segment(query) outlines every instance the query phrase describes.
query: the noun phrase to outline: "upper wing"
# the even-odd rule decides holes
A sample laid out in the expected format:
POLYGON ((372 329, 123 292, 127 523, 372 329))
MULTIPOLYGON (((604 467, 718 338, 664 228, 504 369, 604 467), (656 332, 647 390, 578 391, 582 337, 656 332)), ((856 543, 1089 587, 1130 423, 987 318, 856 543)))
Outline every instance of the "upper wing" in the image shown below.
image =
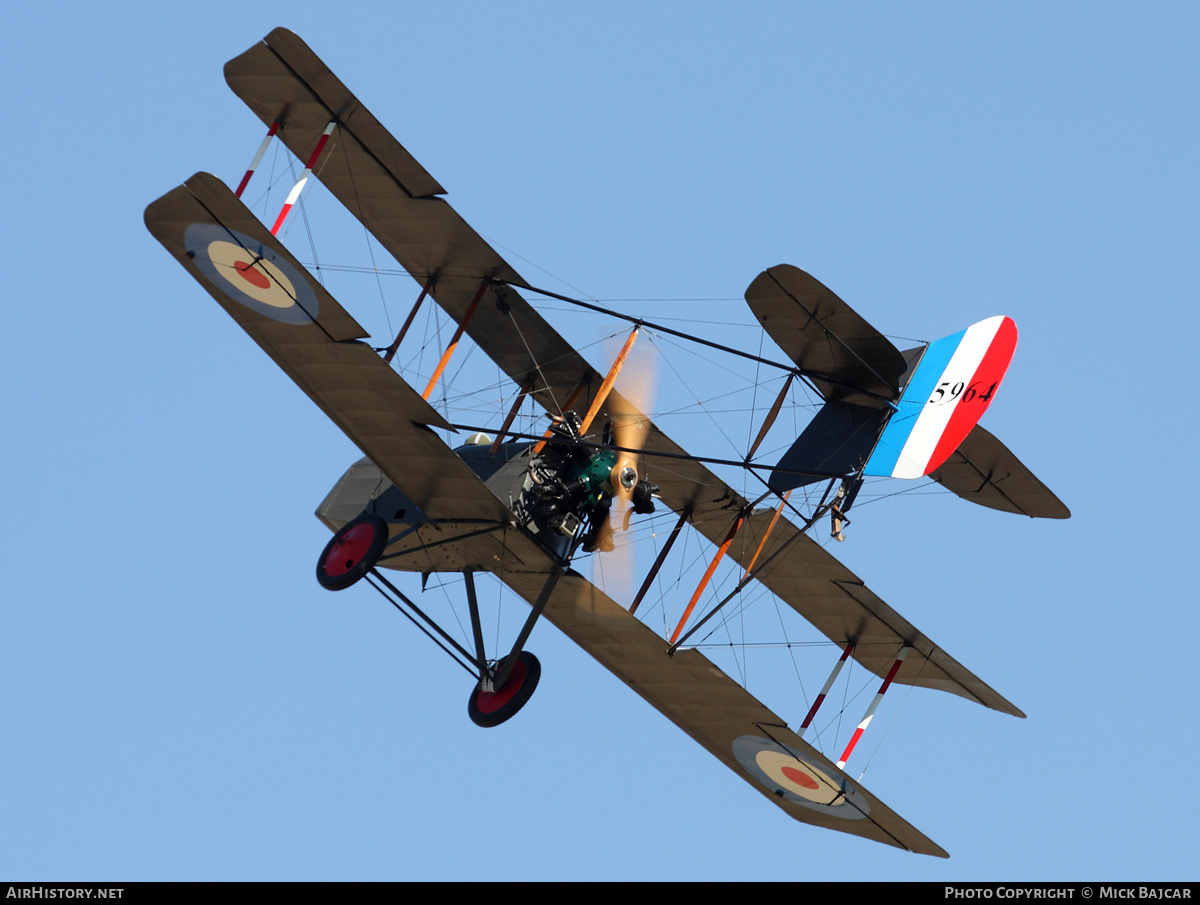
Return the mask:
POLYGON ((218 178, 201 172, 150 205, 144 219, 150 231, 301 388, 430 518, 511 521, 511 513, 427 425, 449 428, 449 424, 368 346, 358 341, 364 331, 218 178))
POLYGON ((1070 517, 1070 510, 1006 448, 995 436, 977 424, 949 458, 929 476, 964 499, 993 509, 1021 514, 1036 518, 1066 519, 1070 517))
MULTIPOLYGON (((527 286, 522 277, 443 200, 433 195, 444 191, 296 35, 278 27, 262 42, 226 64, 225 77, 231 88, 267 125, 283 117, 277 134, 292 152, 307 160, 330 120, 340 123, 323 152, 316 175, 382 244, 455 320, 461 323, 482 278, 527 286)), ((483 350, 521 385, 532 380, 532 393, 545 408, 557 412, 582 379, 589 383, 582 398, 587 401, 602 379, 586 362, 518 293, 498 287, 496 304, 480 304, 466 331, 483 350), (536 360, 528 349, 538 350, 536 360)))
MULTIPOLYGON (((419 282, 432 283, 431 294, 452 317, 461 322, 481 278, 492 278, 520 285, 528 285, 445 201, 430 194, 443 191, 297 36, 278 28, 262 42, 225 65, 228 85, 268 125, 283 119, 277 134, 300 159, 307 159, 330 120, 340 123, 318 166, 318 177, 419 282)), ((941 650, 865 587, 864 583, 795 527, 781 519, 759 561, 786 542, 791 548, 760 575, 771 590, 837 644, 857 643, 853 657, 877 675, 885 675, 901 645, 913 647, 894 681, 943 689, 1017 716, 1020 711, 941 650)), ((498 287, 497 304, 480 306, 465 331, 516 383, 531 386, 531 394, 550 411, 557 411, 579 387, 577 408, 584 411, 603 378, 515 289, 498 287)), ((644 447, 663 501, 677 512, 688 512, 694 527, 719 546, 735 518, 749 503, 652 424, 644 447)), ((728 555, 745 567, 750 564, 767 520, 754 515, 742 529, 728 555)), ((902 354, 881 348, 873 369, 883 368, 885 389, 893 387, 906 365, 902 354)), ((599 416, 601 420, 634 408, 613 394, 599 416)), ((859 331, 864 343, 879 345, 870 335, 859 331)), ((834 310, 843 326, 847 316, 834 310)))

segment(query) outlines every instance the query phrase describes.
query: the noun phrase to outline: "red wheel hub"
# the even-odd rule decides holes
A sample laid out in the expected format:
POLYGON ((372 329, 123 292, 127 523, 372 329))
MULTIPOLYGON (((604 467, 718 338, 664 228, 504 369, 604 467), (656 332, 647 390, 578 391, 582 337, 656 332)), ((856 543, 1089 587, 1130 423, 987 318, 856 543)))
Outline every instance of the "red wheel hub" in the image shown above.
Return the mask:
POLYGON ((376 537, 376 530, 371 524, 362 523, 353 527, 335 540, 323 563, 324 571, 330 576, 335 578, 346 574, 368 553, 376 537))

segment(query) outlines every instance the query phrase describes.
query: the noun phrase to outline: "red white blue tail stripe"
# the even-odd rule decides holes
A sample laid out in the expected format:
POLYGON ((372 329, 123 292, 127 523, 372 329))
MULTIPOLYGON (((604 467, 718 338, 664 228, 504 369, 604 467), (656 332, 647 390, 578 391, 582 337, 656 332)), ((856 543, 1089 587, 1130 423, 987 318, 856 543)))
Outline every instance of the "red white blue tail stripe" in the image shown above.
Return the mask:
POLYGON ((865 475, 917 478, 927 475, 944 463, 975 425, 994 397, 1011 361, 1017 339, 1016 324, 1008 317, 996 316, 929 344, 864 469, 865 475))

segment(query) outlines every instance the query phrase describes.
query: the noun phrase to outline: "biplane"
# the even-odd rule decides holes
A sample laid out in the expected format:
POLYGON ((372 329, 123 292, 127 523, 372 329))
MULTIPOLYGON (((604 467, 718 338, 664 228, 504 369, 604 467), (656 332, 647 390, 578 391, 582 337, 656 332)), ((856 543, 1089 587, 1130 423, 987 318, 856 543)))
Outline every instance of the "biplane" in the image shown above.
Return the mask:
MULTIPOLYGON (((745 302, 789 361, 777 364, 820 396, 821 408, 765 477, 762 496, 748 500, 713 472, 716 461, 687 453, 614 384, 627 348, 640 329, 651 328, 719 348, 723 346, 633 316, 626 346, 602 375, 524 297, 531 293, 587 307, 589 303, 532 286, 443 200, 446 192, 295 34, 280 28, 224 66, 227 83, 269 130, 236 190, 201 172, 148 206, 144 219, 151 233, 360 449, 364 456, 339 479, 315 513, 334 534, 317 559, 317 579, 326 589, 343 590, 365 579, 473 675, 469 716, 482 727, 503 724, 531 698, 542 669, 525 644, 539 619, 553 624, 743 779, 794 819, 925 854, 947 854, 844 772, 845 761, 889 686, 898 683, 941 690, 1021 718, 1022 712, 914 627, 812 538, 810 528, 827 517, 838 536, 866 476, 929 477, 964 499, 995 509, 1039 518, 1068 518, 1068 509, 979 422, 1003 380, 1018 337, 1012 319, 995 316, 941 340, 903 352, 812 276, 788 264, 769 268, 750 283, 745 302), (841 651, 824 689, 795 730, 688 642, 697 629, 753 582, 811 623, 841 651), (308 178, 316 176, 420 285, 416 306, 393 341, 381 348, 276 236, 308 178), (464 333, 513 382, 513 406, 498 429, 452 423, 428 399, 464 333), (624 526, 661 506, 673 515, 673 527, 635 597, 620 603, 572 567, 584 552, 603 557, 612 546, 613 516, 624 510, 624 526), (711 543, 712 562, 673 633, 656 630, 637 618, 643 595, 685 529, 711 543), (833 762, 802 737, 848 657, 883 683, 840 761, 833 762), (458 326, 423 393, 408 384, 391 364, 417 309, 428 297, 458 326), (383 572, 461 573, 472 636, 460 643, 383 572), (273 139, 306 165, 270 230, 240 198, 273 139), (510 647, 486 651, 474 576, 492 574, 531 606, 510 647), (714 569, 723 558, 742 574, 732 593, 693 612, 714 569), (512 417, 522 405, 540 406, 551 419, 545 432, 515 432, 512 417), (803 511, 788 498, 797 487, 824 488, 818 503, 803 511), (467 438, 457 449, 442 440, 437 430, 467 438)), ((785 398, 781 392, 742 461, 722 464, 748 467, 785 398)))

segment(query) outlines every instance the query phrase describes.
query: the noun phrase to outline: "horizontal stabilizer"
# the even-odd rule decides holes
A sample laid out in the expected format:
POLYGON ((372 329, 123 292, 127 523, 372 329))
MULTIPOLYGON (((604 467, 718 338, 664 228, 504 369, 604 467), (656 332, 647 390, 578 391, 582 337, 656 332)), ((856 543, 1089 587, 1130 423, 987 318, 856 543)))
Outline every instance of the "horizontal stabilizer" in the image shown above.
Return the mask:
POLYGON ((992 434, 977 424, 958 448, 930 477, 962 498, 986 507, 1036 518, 1066 519, 1070 517, 1070 510, 1038 479, 992 434))
POLYGON ((818 280, 794 266, 784 264, 770 268, 758 276, 745 291, 747 303, 767 333, 816 386, 827 400, 838 400, 876 407, 899 397, 900 379, 908 367, 904 356, 892 343, 818 280))

